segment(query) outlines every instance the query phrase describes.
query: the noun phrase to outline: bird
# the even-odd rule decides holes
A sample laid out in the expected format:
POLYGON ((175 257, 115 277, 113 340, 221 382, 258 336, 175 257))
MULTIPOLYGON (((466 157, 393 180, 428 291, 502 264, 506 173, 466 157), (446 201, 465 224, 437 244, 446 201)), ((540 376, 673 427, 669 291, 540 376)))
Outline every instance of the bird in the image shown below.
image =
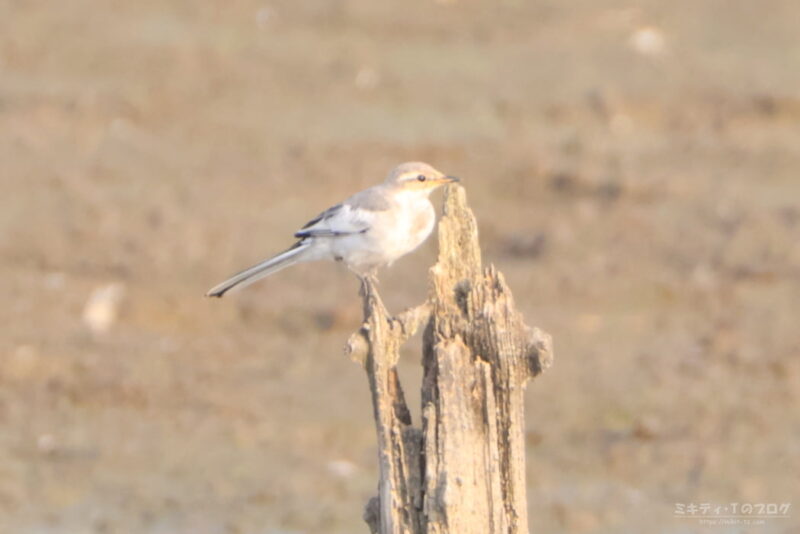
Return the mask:
POLYGON ((296 263, 323 260, 331 260, 343 263, 358 276, 362 284, 362 294, 368 284, 376 282, 378 268, 390 265, 400 257, 413 251, 427 239, 435 225, 435 211, 429 197, 433 191, 444 185, 461 181, 457 178, 444 174, 428 164, 421 162, 406 162, 391 170, 383 182, 355 194, 319 214, 294 234, 297 240, 291 247, 236 274, 212 288, 206 293, 206 297, 221 297, 234 288, 242 288, 296 263))

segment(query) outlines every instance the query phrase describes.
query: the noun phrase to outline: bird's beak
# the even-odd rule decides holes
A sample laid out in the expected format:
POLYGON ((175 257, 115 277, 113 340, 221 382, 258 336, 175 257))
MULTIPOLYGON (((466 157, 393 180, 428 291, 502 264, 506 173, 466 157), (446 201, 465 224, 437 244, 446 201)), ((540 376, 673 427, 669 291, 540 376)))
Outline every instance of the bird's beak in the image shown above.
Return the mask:
POLYGON ((443 176, 440 180, 444 183, 456 183, 461 181, 458 177, 447 175, 449 176, 443 176))

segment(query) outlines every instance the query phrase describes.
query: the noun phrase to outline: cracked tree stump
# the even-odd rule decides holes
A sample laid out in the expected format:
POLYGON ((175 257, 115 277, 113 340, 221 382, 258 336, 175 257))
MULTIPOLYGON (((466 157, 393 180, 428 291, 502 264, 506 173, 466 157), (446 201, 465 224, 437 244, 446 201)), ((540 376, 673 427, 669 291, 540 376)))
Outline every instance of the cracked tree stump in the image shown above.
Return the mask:
POLYGON ((364 294, 364 323, 359 331, 352 335, 345 350, 365 367, 369 380, 377 432, 380 474, 378 495, 368 502, 364 516, 373 534, 519 534, 528 532, 525 483, 524 390, 527 381, 552 364, 552 343, 549 334, 525 325, 502 275, 494 267, 482 268, 476 223, 462 187, 454 185, 446 187, 444 213, 439 225, 439 259, 430 272, 431 287, 428 302, 394 317, 389 315, 373 285, 366 284, 364 294), (413 426, 396 368, 400 346, 425 322, 423 341, 422 428, 413 426))

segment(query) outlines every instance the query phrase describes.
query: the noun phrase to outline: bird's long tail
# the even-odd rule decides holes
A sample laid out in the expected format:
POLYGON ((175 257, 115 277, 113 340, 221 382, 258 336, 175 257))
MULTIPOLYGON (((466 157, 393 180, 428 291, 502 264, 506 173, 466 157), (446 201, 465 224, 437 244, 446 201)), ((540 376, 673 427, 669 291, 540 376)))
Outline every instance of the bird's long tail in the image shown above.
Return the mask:
POLYGON ((267 276, 302 260, 302 255, 311 244, 304 241, 300 241, 291 248, 273 257, 263 261, 233 276, 209 290, 206 294, 207 297, 221 297, 228 291, 235 287, 244 287, 253 283, 267 276))

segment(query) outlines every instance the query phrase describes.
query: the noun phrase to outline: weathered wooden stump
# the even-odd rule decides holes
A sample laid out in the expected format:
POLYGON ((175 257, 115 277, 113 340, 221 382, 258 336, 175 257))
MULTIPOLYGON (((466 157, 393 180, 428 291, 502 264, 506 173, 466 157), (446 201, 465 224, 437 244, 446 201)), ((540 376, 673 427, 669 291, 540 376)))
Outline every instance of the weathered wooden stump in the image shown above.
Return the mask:
POLYGON ((476 221, 466 202, 465 191, 455 184, 445 189, 444 215, 439 223, 439 259, 430 271, 431 289, 428 302, 394 317, 389 315, 373 285, 367 284, 364 294, 364 322, 360 330, 352 335, 345 350, 365 367, 370 385, 377 431, 380 471, 379 494, 368 503, 364 516, 373 534, 499 534, 528 532, 525 483, 524 390, 527 380, 541 372, 552 364, 552 343, 549 334, 525 325, 502 275, 493 266, 482 268, 476 221), (400 346, 427 320, 423 343, 422 428, 413 427, 397 372, 400 346))

